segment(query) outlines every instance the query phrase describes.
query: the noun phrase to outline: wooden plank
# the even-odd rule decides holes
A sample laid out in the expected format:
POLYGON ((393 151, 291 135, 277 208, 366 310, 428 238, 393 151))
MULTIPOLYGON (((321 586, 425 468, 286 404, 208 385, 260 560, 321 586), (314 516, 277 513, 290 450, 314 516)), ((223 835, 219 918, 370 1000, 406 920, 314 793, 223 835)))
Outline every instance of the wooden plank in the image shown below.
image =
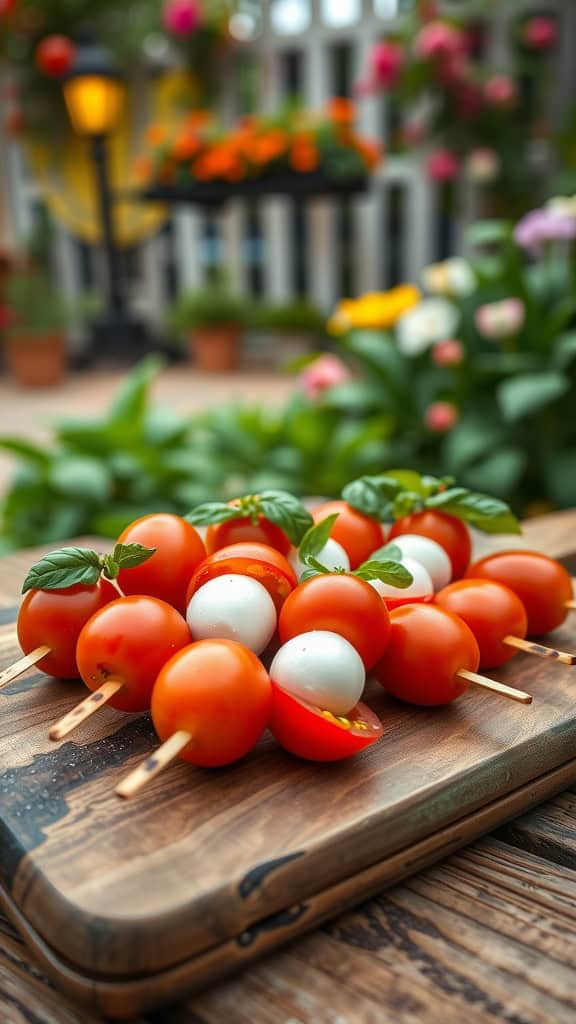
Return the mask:
POLYGON ((573 790, 562 794, 546 805, 512 822, 499 833, 509 843, 522 847, 559 864, 565 865, 572 869, 576 869, 576 794, 573 790))

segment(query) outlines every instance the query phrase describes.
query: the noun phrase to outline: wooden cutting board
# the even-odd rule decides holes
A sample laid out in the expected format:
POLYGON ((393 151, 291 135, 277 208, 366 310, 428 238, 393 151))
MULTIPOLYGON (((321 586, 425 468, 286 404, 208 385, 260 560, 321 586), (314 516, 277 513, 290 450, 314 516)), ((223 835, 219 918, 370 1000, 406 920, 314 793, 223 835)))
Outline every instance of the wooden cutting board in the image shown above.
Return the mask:
MULTIPOLYGON (((127 716, 105 708, 70 740, 54 746, 47 738, 48 725, 72 707, 83 693, 81 684, 51 680, 32 670, 0 693, 0 901, 30 943, 54 980, 72 995, 109 1016, 129 1016, 180 997, 240 967, 347 906, 467 842, 576 781, 576 670, 521 655, 494 676, 532 692, 535 704, 526 707, 473 690, 444 710, 411 709, 387 697, 377 685, 369 687, 367 700, 387 724, 384 741, 353 761, 321 767, 300 762, 279 750, 268 737, 238 766, 211 772, 178 763, 129 803, 120 802, 112 793, 115 785, 156 743, 148 716, 127 716)), ((0 669, 19 654, 14 633, 15 609, 0 609, 0 669)), ((576 650, 576 617, 553 636, 559 647, 576 650)))

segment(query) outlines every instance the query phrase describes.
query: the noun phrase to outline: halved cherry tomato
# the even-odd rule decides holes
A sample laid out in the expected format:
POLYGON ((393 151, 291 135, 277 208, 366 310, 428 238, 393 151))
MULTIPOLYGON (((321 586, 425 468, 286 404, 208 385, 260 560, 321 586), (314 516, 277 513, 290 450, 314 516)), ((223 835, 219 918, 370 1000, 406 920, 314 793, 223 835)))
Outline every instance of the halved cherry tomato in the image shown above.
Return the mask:
POLYGON ((562 624, 567 614, 566 602, 573 598, 571 577, 560 563, 540 553, 522 550, 499 551, 472 564, 465 576, 493 580, 510 588, 519 598, 525 607, 528 618, 528 634, 537 636, 552 631, 562 624))
POLYGON ((393 525, 389 535, 389 541, 402 534, 415 534, 427 537, 437 542, 445 550, 449 557, 452 565, 453 577, 457 579, 463 576, 470 561, 471 553, 471 543, 470 534, 466 524, 456 517, 434 510, 426 510, 421 512, 410 514, 396 521, 393 525))
POLYGON ((178 611, 168 603, 150 596, 131 596, 117 599, 99 611, 89 619, 79 635, 76 656, 81 677, 89 689, 96 690, 109 679, 121 680, 124 685, 107 703, 121 711, 143 711, 149 708, 152 689, 160 670, 173 654, 191 642, 190 630, 178 611))
MULTIPOLYGON (((256 523, 248 516, 230 520, 209 526, 206 535, 206 548, 209 555, 226 546, 244 542, 255 542, 271 546, 286 555, 291 547, 291 542, 285 533, 276 525, 260 514, 256 523)), ((234 506, 237 502, 231 500, 230 505, 234 506)))
POLYGON ((381 738, 384 729, 380 720, 366 705, 360 703, 346 716, 335 717, 331 712, 323 711, 289 694, 272 683, 273 696, 270 729, 276 740, 284 749, 298 757, 319 762, 336 761, 355 755, 381 738))
POLYGON ((277 612, 279 612, 288 595, 294 590, 294 586, 289 578, 279 569, 268 563, 248 558, 231 557, 224 560, 213 561, 209 558, 203 562, 194 574, 188 586, 186 599, 188 604, 194 593, 207 582, 221 576, 235 575, 248 576, 262 584, 266 589, 274 602, 277 612))
POLYGON ((457 675, 463 669, 476 672, 479 666, 480 652, 473 633, 461 618, 435 605, 420 604, 401 607, 391 612, 389 641, 384 656, 375 668, 376 677, 390 694, 408 703, 423 706, 435 706, 447 704, 462 694, 468 683, 457 675))
POLYGON ((219 549, 207 557, 211 562, 234 557, 239 557, 253 559, 267 563, 281 570, 290 580, 295 588, 297 584, 296 575, 292 566, 286 557, 278 550, 270 545, 252 541, 248 541, 231 544, 219 549))
POLYGON ((338 514, 330 533, 331 537, 342 545, 349 557, 351 569, 355 569, 370 557, 373 552, 382 546, 383 542, 381 523, 359 512, 342 500, 335 500, 324 503, 313 510, 312 514, 315 524, 331 515, 338 514))
POLYGON ((122 570, 118 577, 119 586, 126 595, 136 595, 141 594, 154 596, 174 606, 179 612, 184 612, 186 607, 186 590, 191 576, 206 556, 206 551, 201 537, 193 526, 180 516, 167 513, 154 513, 136 520, 125 529, 118 539, 119 543, 139 543, 146 547, 156 548, 155 554, 139 566, 122 570))
POLYGON ((18 640, 25 655, 40 646, 50 646, 50 653, 37 663, 37 668, 49 675, 65 678, 77 678, 79 674, 76 659, 76 646, 81 629, 94 613, 119 597, 118 590, 107 580, 102 578, 92 586, 76 585, 58 590, 31 590, 26 593, 18 613, 17 628, 18 640))
POLYGON ((494 668, 504 664, 517 654, 517 650, 502 642, 506 636, 525 638, 527 631, 527 616, 523 604, 514 592, 507 587, 494 581, 481 579, 464 579, 448 585, 436 594, 436 603, 445 610, 460 616, 473 632, 480 650, 480 667, 485 668, 494 668))
POLYGON ((269 722, 272 698, 270 679, 264 667, 255 654, 236 641, 215 639, 199 641, 186 647, 165 664, 160 673, 153 691, 151 707, 153 722, 160 739, 164 741, 181 729, 187 731, 194 737, 179 757, 199 766, 214 767, 230 764, 247 754, 255 745, 269 722))
POLYGON ((349 574, 326 574, 313 577, 298 586, 285 601, 279 617, 279 632, 282 643, 300 634, 314 630, 324 630, 337 633, 347 639, 359 653, 367 669, 373 667, 385 651, 389 630, 389 615, 383 600, 367 582, 349 574))

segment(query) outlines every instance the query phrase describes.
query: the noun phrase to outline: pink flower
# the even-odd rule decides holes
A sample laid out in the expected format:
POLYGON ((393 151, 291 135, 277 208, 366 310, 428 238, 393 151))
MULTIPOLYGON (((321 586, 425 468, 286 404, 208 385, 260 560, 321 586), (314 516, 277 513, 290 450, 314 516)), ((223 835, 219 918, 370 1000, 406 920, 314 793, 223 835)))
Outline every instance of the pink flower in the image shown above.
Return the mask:
POLYGON ((426 136, 426 126, 422 120, 414 118, 405 122, 401 129, 401 139, 404 145, 408 147, 414 147, 420 145, 424 140, 426 136))
POLYGON ((379 42, 374 46, 370 57, 371 77, 375 84, 386 89, 391 88, 397 80, 404 64, 404 52, 401 46, 391 41, 385 40, 379 42))
POLYGON ((500 158, 497 152, 493 149, 489 147, 478 147, 470 152, 466 161, 466 175, 471 181, 481 184, 493 181, 498 175, 500 168, 500 158))
POLYGON ((432 351, 432 360, 438 367, 449 367, 461 364, 464 358, 464 348, 461 341, 454 339, 446 339, 435 344, 432 351))
POLYGON ((440 81, 447 86, 456 86, 469 76, 470 68, 469 62, 463 51, 458 53, 450 54, 438 65, 437 74, 440 81))
POLYGON ((459 410, 453 403, 444 401, 438 401, 430 404, 426 410, 424 419, 426 427, 431 431, 437 433, 445 433, 454 428, 459 418, 459 410))
POLYGON ((430 22, 421 29, 416 38, 415 49, 417 56, 424 60, 434 60, 462 53, 466 48, 466 42, 464 34, 458 29, 446 22, 438 20, 430 22))
POLYGON ((536 255, 541 251, 543 244, 556 241, 570 241, 576 238, 576 216, 561 210, 548 207, 536 209, 528 213, 517 223, 514 233, 515 240, 519 246, 536 255))
POLYGON ((484 95, 487 102, 491 105, 497 107, 511 107, 515 105, 518 95, 517 86, 514 80, 508 76, 503 74, 497 74, 490 77, 486 82, 484 88, 484 95))
POLYGON ((197 30, 202 19, 202 12, 198 0, 167 0, 163 7, 162 18, 164 27, 170 34, 182 36, 190 35, 197 30))
POLYGON ((523 327, 525 316, 525 308, 523 302, 516 298, 510 298, 479 306, 475 313, 475 323, 480 334, 491 340, 498 340, 515 335, 523 327))
POLYGON ((457 107, 459 112, 465 117, 473 118, 479 114, 484 106, 484 96, 481 88, 476 82, 468 80, 459 82, 454 94, 457 107))
POLYGON ((430 153, 427 160, 426 167, 429 177, 436 182, 448 182, 454 180, 458 174, 459 168, 459 163, 458 158, 455 153, 446 148, 440 148, 430 153))
POLYGON ((316 359, 304 369, 299 378, 300 385, 306 396, 313 401, 323 392, 337 385, 348 381, 351 377, 350 371, 346 364, 336 356, 331 354, 325 354, 316 359))
POLYGON ((542 16, 537 16, 529 19, 524 25, 522 35, 525 45, 534 50, 545 50, 550 48, 557 42, 557 26, 554 20, 550 18, 542 16))

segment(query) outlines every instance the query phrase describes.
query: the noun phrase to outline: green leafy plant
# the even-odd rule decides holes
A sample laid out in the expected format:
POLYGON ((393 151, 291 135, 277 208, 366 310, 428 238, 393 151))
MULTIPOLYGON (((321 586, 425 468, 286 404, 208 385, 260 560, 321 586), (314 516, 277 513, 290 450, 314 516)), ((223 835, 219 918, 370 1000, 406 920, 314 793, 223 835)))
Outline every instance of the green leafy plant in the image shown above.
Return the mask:
POLYGON ((305 333, 323 337, 325 333, 325 317, 315 306, 304 300, 299 300, 289 303, 277 305, 264 303, 255 306, 251 319, 251 326, 257 329, 280 333, 285 332, 292 332, 305 333))
POLYGON ((54 288, 49 279, 39 272, 16 273, 9 278, 5 287, 6 317, 7 325, 6 332, 12 339, 25 338, 32 334, 40 338, 44 335, 63 330, 68 327, 73 316, 73 312, 59 292, 54 288))
POLYGON ((29 568, 22 589, 23 594, 32 589, 57 590, 80 584, 87 586, 96 584, 101 577, 111 580, 116 579, 122 569, 135 567, 150 559, 157 549, 145 547, 139 544, 116 544, 112 554, 103 555, 90 549, 75 547, 66 547, 50 552, 29 568))
POLYGON ((217 281, 200 290, 183 293, 176 301, 168 312, 167 319, 169 330, 178 337, 198 327, 232 325, 244 326, 249 322, 251 311, 248 301, 230 291, 223 281, 217 281))

